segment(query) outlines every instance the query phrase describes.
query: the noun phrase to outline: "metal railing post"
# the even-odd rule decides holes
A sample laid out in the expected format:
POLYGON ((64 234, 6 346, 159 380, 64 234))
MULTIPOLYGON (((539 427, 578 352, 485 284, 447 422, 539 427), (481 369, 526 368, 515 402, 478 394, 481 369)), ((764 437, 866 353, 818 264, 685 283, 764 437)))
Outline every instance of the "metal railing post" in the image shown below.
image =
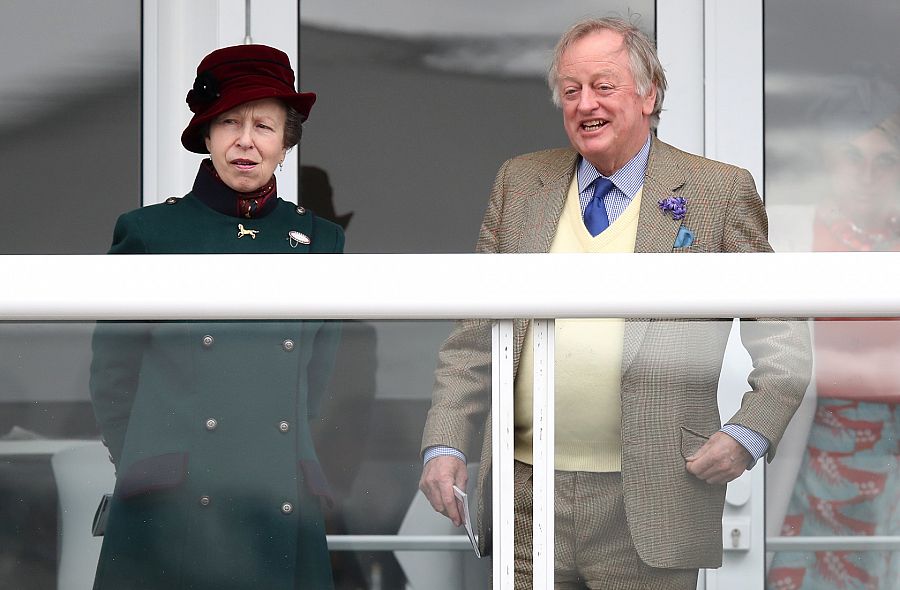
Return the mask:
POLYGON ((513 397, 513 320, 494 321, 492 332, 492 448, 493 556, 493 587, 499 590, 512 590, 514 586, 514 548, 513 544, 514 526, 513 493, 514 430, 513 397))
POLYGON ((555 455, 554 368, 555 320, 533 320, 532 329, 534 360, 533 393, 533 577, 535 588, 554 588, 554 537, 555 455))

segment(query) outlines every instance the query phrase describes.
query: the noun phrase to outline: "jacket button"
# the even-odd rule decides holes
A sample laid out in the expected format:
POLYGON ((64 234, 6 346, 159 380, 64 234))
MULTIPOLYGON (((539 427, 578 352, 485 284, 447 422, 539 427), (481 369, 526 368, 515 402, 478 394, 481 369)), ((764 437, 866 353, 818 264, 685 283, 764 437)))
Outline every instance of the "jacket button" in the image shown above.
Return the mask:
POLYGON ((303 206, 297 206, 296 209, 296 213, 300 215, 305 215, 307 211, 303 206))
POLYGON ((210 418, 205 421, 205 426, 208 431, 212 431, 216 429, 218 424, 217 420, 214 418, 210 418))
POLYGON ((281 507, 281 510, 283 514, 291 514, 293 511, 293 507, 291 503, 289 502, 284 502, 281 507))
POLYGON ((294 349, 295 345, 294 341, 290 339, 287 339, 283 341, 282 346, 285 351, 290 352, 294 349))
POLYGON ((278 427, 279 431, 283 433, 287 433, 290 429, 290 425, 289 422, 285 421, 280 421, 278 427))
POLYGON ((201 506, 205 507, 209 505, 211 501, 210 497, 206 495, 204 495, 199 498, 199 502, 201 506))
POLYGON ((214 337, 210 335, 205 335, 202 339, 202 346, 207 349, 212 347, 215 341, 214 337))

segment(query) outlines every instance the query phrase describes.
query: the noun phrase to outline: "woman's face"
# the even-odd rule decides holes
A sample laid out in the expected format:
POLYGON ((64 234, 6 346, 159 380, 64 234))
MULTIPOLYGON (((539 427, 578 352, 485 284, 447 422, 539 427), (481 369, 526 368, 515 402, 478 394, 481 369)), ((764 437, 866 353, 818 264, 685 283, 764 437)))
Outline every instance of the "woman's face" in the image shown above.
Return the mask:
POLYGON ((226 185, 238 192, 249 192, 259 189, 271 179, 275 168, 284 158, 286 151, 283 142, 287 108, 277 99, 264 99, 243 104, 216 117, 210 124, 209 135, 205 140, 214 168, 226 185))
POLYGON ((896 209, 896 202, 900 193, 900 151, 881 128, 874 128, 852 139, 831 147, 828 153, 828 162, 834 181, 835 190, 858 207, 879 210, 887 206, 896 209))

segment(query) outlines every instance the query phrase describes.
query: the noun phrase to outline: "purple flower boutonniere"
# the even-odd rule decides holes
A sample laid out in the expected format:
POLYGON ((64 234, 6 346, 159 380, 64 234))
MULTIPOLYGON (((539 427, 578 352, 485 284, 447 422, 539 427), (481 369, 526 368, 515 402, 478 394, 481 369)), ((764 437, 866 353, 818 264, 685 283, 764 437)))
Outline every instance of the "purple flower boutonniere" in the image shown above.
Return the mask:
POLYGON ((669 196, 667 198, 659 200, 658 204, 661 211, 667 211, 671 212, 672 217, 675 221, 684 219, 687 209, 686 198, 682 197, 669 196))

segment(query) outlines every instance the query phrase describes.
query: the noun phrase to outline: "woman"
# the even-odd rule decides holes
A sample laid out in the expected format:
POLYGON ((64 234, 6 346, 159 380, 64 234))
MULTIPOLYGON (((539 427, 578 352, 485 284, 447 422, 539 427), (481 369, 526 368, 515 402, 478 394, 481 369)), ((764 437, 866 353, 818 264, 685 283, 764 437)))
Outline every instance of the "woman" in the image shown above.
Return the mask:
MULTIPOLYGON (((895 536, 900 534, 900 325, 900 318, 840 318, 817 320, 814 327, 817 401, 816 412, 799 472, 781 532, 783 536, 895 536)), ((830 145, 825 155, 834 195, 818 204, 813 227, 814 251, 900 251, 900 110, 871 127, 830 145)), ((768 587, 819 590, 883 590, 900 588, 900 551, 860 551, 835 550, 776 552, 769 575, 768 587)))
MULTIPOLYGON (((227 588, 318 589, 333 587, 319 501, 328 491, 314 451, 307 422, 327 384, 338 336, 334 323, 305 321, 301 322, 196 322, 136 324, 100 323, 94 334, 91 391, 95 412, 118 475, 95 581, 97 589, 227 588)), ((201 164, 190 194, 121 215, 116 225, 110 254, 232 253, 341 253, 345 241, 340 227, 277 197, 274 169, 297 142, 316 95, 294 91, 294 73, 284 52, 261 45, 245 45, 216 50, 203 59, 186 101, 194 115, 181 136, 185 149, 210 155, 201 164)))

